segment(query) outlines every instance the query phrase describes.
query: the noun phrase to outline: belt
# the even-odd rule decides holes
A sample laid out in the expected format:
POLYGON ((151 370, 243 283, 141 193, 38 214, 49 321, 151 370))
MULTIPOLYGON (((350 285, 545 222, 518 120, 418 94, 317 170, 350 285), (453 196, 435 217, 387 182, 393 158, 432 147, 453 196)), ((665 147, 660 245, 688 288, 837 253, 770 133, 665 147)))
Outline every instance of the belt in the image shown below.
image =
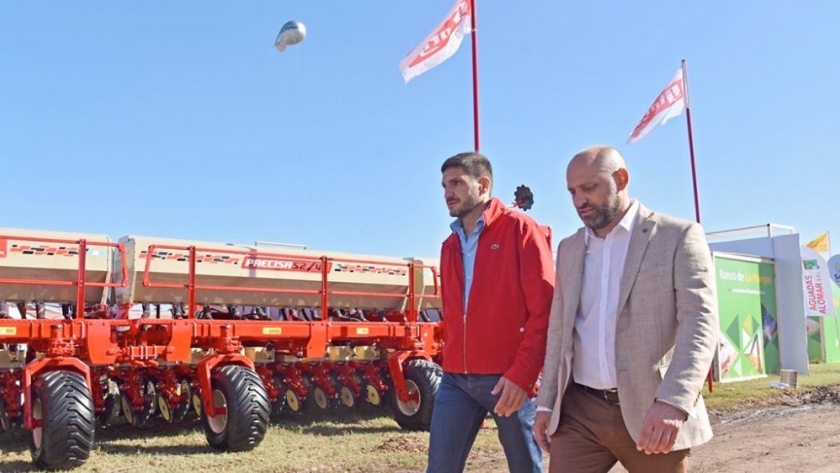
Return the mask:
POLYGON ((573 383, 583 391, 612 405, 620 405, 618 393, 616 388, 606 390, 596 389, 583 385, 577 383, 573 383))

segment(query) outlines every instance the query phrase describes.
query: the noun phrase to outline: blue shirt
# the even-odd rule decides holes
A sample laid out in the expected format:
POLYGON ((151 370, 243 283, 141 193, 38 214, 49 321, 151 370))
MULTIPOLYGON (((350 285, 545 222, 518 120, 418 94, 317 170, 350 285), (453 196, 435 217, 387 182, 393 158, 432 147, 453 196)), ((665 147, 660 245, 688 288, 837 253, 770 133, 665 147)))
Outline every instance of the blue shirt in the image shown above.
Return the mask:
POLYGON ((465 285, 464 290, 464 312, 466 313, 470 290, 473 277, 475 259, 478 247, 479 236, 485 225, 483 214, 478 220, 474 229, 469 236, 465 235, 464 227, 459 219, 449 224, 452 231, 458 235, 460 240, 462 251, 462 257, 464 268, 465 285))

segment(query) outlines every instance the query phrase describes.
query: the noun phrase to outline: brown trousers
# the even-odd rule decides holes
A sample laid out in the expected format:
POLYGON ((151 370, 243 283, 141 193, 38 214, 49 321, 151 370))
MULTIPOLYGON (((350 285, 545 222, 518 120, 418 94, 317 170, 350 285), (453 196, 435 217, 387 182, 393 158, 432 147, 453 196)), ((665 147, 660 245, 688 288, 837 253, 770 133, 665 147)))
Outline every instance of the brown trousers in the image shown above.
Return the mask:
POLYGON ((584 391, 572 383, 565 392, 559 427, 552 437, 549 469, 549 473, 606 473, 618 462, 631 473, 685 473, 688 469, 688 450, 674 451, 667 454, 646 454, 642 451, 638 451, 624 423, 619 406, 610 404, 604 400, 584 391))

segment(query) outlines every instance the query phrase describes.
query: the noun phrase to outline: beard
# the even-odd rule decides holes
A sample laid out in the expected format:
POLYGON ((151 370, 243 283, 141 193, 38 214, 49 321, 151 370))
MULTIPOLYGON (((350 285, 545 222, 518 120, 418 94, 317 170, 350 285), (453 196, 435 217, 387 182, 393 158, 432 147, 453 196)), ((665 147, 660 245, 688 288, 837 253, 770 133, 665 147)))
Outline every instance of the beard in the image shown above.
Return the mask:
POLYGON ((599 230, 610 224, 619 212, 620 206, 620 201, 616 195, 612 200, 609 200, 601 206, 596 206, 588 205, 578 210, 579 216, 586 226, 593 230, 599 230), (586 217, 580 216, 580 210, 584 209, 592 209, 593 213, 586 217))
POLYGON ((467 215, 480 205, 479 196, 470 194, 466 198, 461 200, 459 205, 457 204, 450 209, 449 212, 451 217, 462 218, 467 215))

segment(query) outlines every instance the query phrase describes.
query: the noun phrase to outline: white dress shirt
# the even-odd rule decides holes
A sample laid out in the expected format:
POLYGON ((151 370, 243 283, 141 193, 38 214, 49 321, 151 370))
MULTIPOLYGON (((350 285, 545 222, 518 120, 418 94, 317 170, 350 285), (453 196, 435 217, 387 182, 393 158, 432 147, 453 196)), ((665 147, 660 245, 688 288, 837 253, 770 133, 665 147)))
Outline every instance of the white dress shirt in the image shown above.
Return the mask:
POLYGON ((587 227, 585 235, 586 250, 580 300, 574 326, 573 343, 573 376, 575 382, 596 389, 611 389, 617 387, 615 364, 615 336, 617 317, 617 308, 621 282, 631 235, 638 212, 639 204, 634 200, 627 212, 621 220, 603 240, 587 227))

